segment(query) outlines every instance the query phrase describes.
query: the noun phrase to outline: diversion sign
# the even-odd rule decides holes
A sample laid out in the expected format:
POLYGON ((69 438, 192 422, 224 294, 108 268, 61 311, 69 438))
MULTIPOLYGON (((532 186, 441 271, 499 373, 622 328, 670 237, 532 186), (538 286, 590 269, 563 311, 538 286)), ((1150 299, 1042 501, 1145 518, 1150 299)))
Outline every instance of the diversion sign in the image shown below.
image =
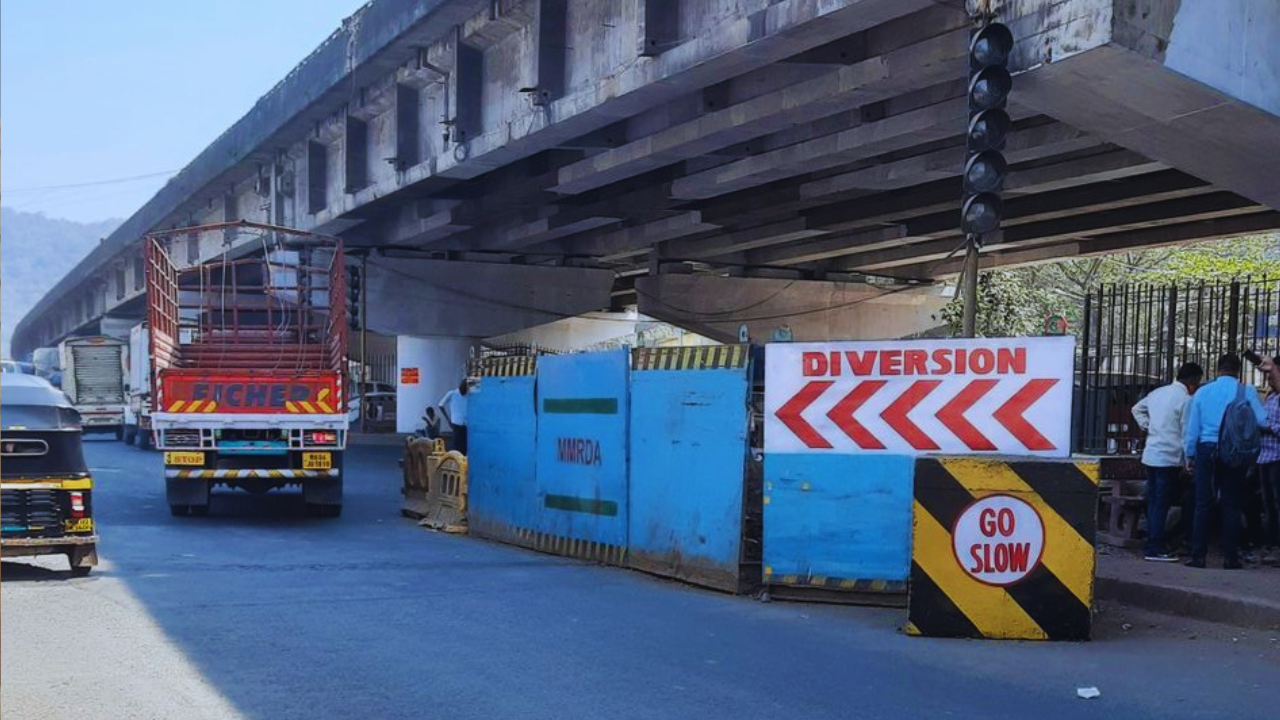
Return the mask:
POLYGON ((1069 453, 1075 339, 1071 337, 1007 338, 769 344, 766 350, 765 451, 778 453, 1009 454, 1066 457, 1069 453))

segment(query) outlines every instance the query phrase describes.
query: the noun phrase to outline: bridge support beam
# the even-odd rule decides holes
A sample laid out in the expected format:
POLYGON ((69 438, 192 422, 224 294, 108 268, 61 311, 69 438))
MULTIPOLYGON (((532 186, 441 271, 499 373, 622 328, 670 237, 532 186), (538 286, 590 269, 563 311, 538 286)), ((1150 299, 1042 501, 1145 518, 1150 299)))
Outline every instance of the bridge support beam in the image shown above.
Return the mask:
POLYGON ((613 280, 613 271, 583 268, 552 267, 381 257, 368 258, 367 294, 369 329, 383 334, 431 337, 488 337, 608 307, 613 280))
POLYGON ((666 274, 638 279, 639 312, 723 342, 738 342, 738 327, 744 323, 753 342, 768 341, 777 328, 788 326, 795 341, 896 338, 925 332, 942 324, 933 318, 948 301, 935 286, 884 286, 865 283, 666 274))
POLYGON ((1280 203, 1280 92, 1280 46, 1266 40, 1280 35, 1280 5, 1252 0, 1007 0, 1003 3, 1016 17, 1004 18, 1018 39, 1013 65, 1028 69, 1014 80, 1017 101, 1101 139, 1124 147, 1273 208, 1280 203))

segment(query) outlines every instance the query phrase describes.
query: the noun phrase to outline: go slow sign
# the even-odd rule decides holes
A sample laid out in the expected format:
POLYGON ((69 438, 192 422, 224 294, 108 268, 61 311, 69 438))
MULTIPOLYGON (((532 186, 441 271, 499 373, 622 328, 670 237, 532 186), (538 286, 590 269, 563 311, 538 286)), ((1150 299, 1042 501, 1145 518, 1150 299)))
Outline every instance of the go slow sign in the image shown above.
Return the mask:
POLYGON ((969 505, 958 518, 952 533, 954 556, 967 575, 987 585, 1008 586, 1021 581, 1039 565, 1045 547, 1045 530, 1043 521, 1036 509, 1024 500, 1009 495, 997 494, 980 498, 969 505))

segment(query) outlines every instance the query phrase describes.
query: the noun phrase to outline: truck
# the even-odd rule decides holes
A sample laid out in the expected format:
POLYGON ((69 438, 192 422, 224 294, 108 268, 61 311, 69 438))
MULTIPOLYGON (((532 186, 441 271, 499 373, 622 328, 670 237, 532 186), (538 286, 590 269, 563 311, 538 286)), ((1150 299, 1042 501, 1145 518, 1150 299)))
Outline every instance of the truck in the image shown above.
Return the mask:
POLYGON ((49 381, 56 387, 61 388, 61 379, 60 354, 58 346, 37 348, 32 354, 32 361, 36 375, 49 381))
POLYGON ((148 343, 153 383, 151 423, 157 449, 163 452, 166 499, 173 516, 208 514, 212 488, 221 486, 257 494, 297 485, 310 514, 335 518, 342 510, 344 456, 348 426, 344 397, 347 356, 346 283, 342 240, 283 227, 242 221, 176 229, 148 237, 145 243, 148 343), (175 248, 187 246, 210 234, 224 247, 238 249, 212 260, 180 268, 173 256, 175 248))
POLYGON ((124 441, 127 445, 136 443, 139 448, 148 449, 153 445, 151 418, 151 376, 152 368, 149 359, 150 342, 148 328, 145 321, 132 327, 129 334, 129 344, 128 381, 126 387, 128 401, 125 408, 125 418, 124 441))
POLYGON ((62 371, 61 388, 82 418, 82 426, 85 433, 114 433, 117 439, 122 439, 124 434, 126 397, 125 385, 128 357, 127 345, 121 340, 105 336, 72 337, 60 343, 59 352, 62 371))

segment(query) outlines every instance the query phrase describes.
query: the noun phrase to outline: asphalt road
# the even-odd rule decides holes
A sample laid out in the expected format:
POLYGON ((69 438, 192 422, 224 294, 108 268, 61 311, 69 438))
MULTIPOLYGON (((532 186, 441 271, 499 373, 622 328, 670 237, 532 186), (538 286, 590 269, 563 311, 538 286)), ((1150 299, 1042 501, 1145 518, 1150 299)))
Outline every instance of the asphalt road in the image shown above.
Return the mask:
POLYGON ((104 564, 86 579, 68 579, 61 558, 39 565, 4 562, 0 700, 6 719, 256 718, 265 720, 351 718, 821 718, 1275 718, 1280 710, 1280 667, 1266 637, 1233 638, 1229 629, 1192 636, 1107 629, 1091 644, 998 643, 907 638, 895 630, 903 618, 898 611, 755 601, 698 590, 623 570, 599 567, 471 539, 430 533, 400 517, 395 447, 359 447, 348 457, 347 506, 340 520, 306 518, 298 495, 216 495, 210 518, 171 518, 163 501, 159 456, 109 441, 90 441, 86 450, 95 475, 104 564), (1077 699, 1081 686, 1098 686, 1101 698, 1077 699))

